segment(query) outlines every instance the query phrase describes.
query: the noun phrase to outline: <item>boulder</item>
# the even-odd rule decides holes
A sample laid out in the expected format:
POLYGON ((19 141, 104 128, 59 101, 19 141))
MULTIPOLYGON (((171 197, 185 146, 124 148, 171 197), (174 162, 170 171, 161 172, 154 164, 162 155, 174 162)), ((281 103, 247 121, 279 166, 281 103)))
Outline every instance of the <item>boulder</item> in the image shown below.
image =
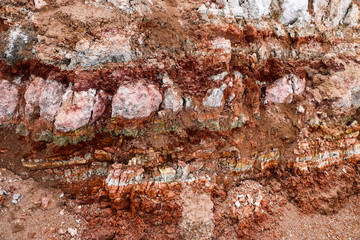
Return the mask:
POLYGON ((6 121, 10 120, 13 116, 15 111, 18 104, 18 89, 16 85, 6 80, 0 80, 0 121, 6 121))
POLYGON ((62 131, 72 131, 77 129, 85 125, 89 122, 94 106, 96 90, 92 89, 85 91, 77 92, 72 90, 72 86, 69 86, 62 98, 62 105, 59 110, 56 116, 55 121, 55 126, 57 130, 62 131))
POLYGON ((267 88, 266 93, 266 101, 274 103, 284 103, 288 97, 292 94, 301 94, 305 89, 305 81, 306 80, 297 78, 294 74, 289 74, 282 78, 275 81, 271 86, 267 88))
POLYGON ((135 84, 131 84, 119 87, 119 88, 113 98, 112 105, 112 117, 122 117, 127 119, 142 118, 148 117, 151 113, 159 109, 159 107, 162 101, 162 97, 157 87, 153 85, 139 82, 135 84))

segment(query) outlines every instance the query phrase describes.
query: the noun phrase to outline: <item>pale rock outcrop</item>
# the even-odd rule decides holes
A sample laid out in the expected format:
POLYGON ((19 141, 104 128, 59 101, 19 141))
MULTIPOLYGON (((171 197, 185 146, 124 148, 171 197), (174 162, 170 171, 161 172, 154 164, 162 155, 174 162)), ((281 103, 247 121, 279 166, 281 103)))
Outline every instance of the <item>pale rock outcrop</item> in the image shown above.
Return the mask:
POLYGON ((124 86, 120 86, 113 98, 112 105, 112 117, 123 117, 127 119, 142 118, 147 117, 153 112, 159 109, 159 107, 162 101, 162 97, 157 87, 151 84, 147 85, 140 82, 136 84, 131 84, 124 86))
POLYGON ((329 3, 329 0, 314 0, 313 2, 314 16, 315 20, 318 24, 322 24, 323 20, 324 20, 325 12, 329 3))
POLYGON ((113 4, 116 7, 122 10, 123 10, 129 14, 135 11, 136 12, 142 15, 147 13, 151 13, 151 11, 150 7, 152 4, 152 0, 107 0, 101 0, 102 1, 109 2, 113 4))
POLYGON ((182 110, 184 101, 181 95, 180 89, 179 89, 175 87, 171 87, 167 89, 164 94, 164 100, 161 107, 163 108, 161 109, 169 109, 176 113, 182 110))
POLYGON ((62 131, 72 131, 77 129, 85 125, 89 122, 94 106, 96 90, 90 89, 86 91, 76 92, 72 90, 72 86, 69 86, 62 98, 62 104, 55 119, 55 126, 57 130, 62 131))
POLYGON ((45 80, 39 77, 35 77, 31 83, 30 83, 25 92, 24 96, 26 104, 25 107, 25 115, 27 116, 31 116, 29 115, 33 114, 35 106, 36 106, 39 104, 39 100, 41 92, 41 90, 45 84, 45 80))
POLYGON ((358 25, 359 15, 358 6, 354 3, 350 6, 352 0, 336 0, 332 1, 326 0, 314 0, 313 5, 314 12, 314 16, 315 20, 318 25, 324 25, 330 27, 335 27, 343 23, 348 25, 352 27, 358 25), (329 13, 327 16, 327 12, 329 13))
POLYGON ((16 85, 6 80, 0 80, 0 121, 7 121, 11 119, 14 115, 16 108, 18 104, 18 89, 16 85))
POLYGON ((44 0, 34 0, 34 2, 35 8, 39 9, 47 5, 47 2, 44 0))
POLYGON ((40 116, 43 117, 48 120, 53 121, 61 105, 62 100, 62 96, 65 91, 65 87, 61 84, 58 82, 51 80, 47 80, 45 83, 44 87, 40 95, 39 103, 40 111, 40 116))
POLYGON ((94 106, 92 116, 92 121, 96 121, 97 119, 101 117, 104 112, 106 108, 106 105, 109 100, 107 99, 109 98, 107 94, 102 90, 101 90, 96 94, 95 99, 94 106))
MULTIPOLYGON (((215 108, 220 107, 223 105, 223 95, 224 97, 223 91, 225 90, 226 86, 224 83, 220 88, 217 88, 213 89, 209 95, 207 95, 203 101, 203 105, 207 107, 215 108)), ((210 92, 209 90, 208 92, 210 92)))
POLYGON ((334 26, 334 27, 339 25, 347 13, 347 12, 352 1, 353 0, 333 0, 331 1, 330 10, 330 15, 331 25, 334 26))
POLYGON ((19 51, 20 51, 26 48, 30 40, 29 37, 21 28, 17 27, 12 29, 8 37, 8 41, 7 46, 4 52, 5 56, 8 61, 14 61, 17 59, 19 51))
POLYGON ((50 80, 45 80, 39 77, 35 77, 26 90, 24 96, 26 104, 25 107, 25 115, 29 117, 34 113, 35 107, 39 106, 40 110, 40 116, 50 121, 54 120, 56 114, 61 105, 62 96, 65 90, 64 86, 56 81, 50 80))
POLYGON ((278 103, 284 103, 288 97, 292 94, 301 94, 305 89, 305 79, 300 79, 294 75, 293 74, 289 74, 289 75, 275 81, 271 86, 267 88, 266 93, 266 98, 265 98, 267 102, 278 103))
POLYGON ((231 11, 235 17, 239 17, 251 19, 260 19, 264 16, 268 15, 270 6, 271 0, 247 0, 243 1, 235 0, 228 0, 229 8, 230 6, 231 11))
POLYGON ((354 27, 358 25, 359 21, 359 7, 355 4, 353 3, 351 7, 348 11, 343 21, 343 23, 349 25, 350 27, 354 27))
POLYGON ((308 0, 284 0, 281 2, 282 14, 280 18, 280 22, 286 25, 293 24, 297 21, 300 20, 306 20, 307 17, 308 19, 309 13, 307 12, 308 6, 308 0))
POLYGON ((111 30, 103 33, 102 34, 101 40, 92 41, 85 39, 79 41, 76 45, 76 56, 72 59, 68 69, 71 69, 79 65, 83 67, 89 67, 109 62, 127 62, 132 60, 132 53, 130 44, 130 40, 127 36, 122 33, 115 30, 111 30))

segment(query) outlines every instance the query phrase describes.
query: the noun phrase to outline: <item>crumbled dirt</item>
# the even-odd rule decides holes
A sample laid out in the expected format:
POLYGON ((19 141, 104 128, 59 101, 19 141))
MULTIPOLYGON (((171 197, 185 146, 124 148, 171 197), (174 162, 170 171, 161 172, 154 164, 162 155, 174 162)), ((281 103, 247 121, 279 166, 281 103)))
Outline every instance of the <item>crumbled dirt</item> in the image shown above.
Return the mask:
POLYGON ((61 240, 74 239, 80 239, 80 235, 84 230, 84 225, 85 221, 73 211, 82 207, 73 204, 75 203, 66 198, 60 189, 47 188, 40 185, 31 178, 24 180, 19 177, 8 170, 4 169, 0 169, 0 189, 5 190, 7 193, 2 203, 0 196, 0 240, 11 240, 15 239, 20 240, 36 239, 43 240, 56 239, 61 240), (17 204, 11 203, 15 194, 20 194, 20 200, 17 204), (68 231, 69 227, 76 231, 76 235, 72 236, 68 231))

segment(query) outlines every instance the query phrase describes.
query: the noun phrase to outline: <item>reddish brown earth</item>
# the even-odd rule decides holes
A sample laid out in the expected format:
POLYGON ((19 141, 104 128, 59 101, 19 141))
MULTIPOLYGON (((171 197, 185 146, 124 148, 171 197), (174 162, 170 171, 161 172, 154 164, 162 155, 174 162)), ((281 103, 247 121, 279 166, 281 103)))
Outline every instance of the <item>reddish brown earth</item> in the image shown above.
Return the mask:
POLYGON ((359 1, 291 0, 274 1, 186 0, 71 0, 2 0, 0 7, 0 239, 297 239, 360 239, 360 82, 359 1))

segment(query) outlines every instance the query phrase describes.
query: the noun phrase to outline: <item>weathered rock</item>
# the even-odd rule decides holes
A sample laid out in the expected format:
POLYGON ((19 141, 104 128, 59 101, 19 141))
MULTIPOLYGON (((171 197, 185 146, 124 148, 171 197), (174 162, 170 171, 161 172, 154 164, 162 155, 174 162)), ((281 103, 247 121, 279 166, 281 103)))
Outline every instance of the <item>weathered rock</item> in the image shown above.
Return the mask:
POLYGON ((351 27, 356 27, 359 23, 359 7, 354 3, 353 3, 350 8, 349 8, 345 17, 343 21, 343 23, 349 25, 351 27))
POLYGON ((62 97, 65 91, 65 87, 61 84, 53 80, 45 80, 36 76, 27 88, 25 92, 24 97, 26 102, 25 109, 25 115, 29 117, 33 114, 36 107, 40 107, 40 116, 50 121, 54 120, 56 114, 61 105, 62 97))
POLYGON ((72 86, 69 86, 62 98, 62 105, 59 110, 56 116, 55 121, 55 126, 57 130, 62 131, 72 131, 86 125, 90 120, 94 105, 96 90, 90 89, 87 91, 75 92, 72 90, 72 86))
POLYGON ((40 9, 48 4, 47 3, 45 0, 44 0, 34 0, 35 8, 40 9))
POLYGON ((13 62, 21 58, 21 52, 27 48, 30 41, 29 35, 25 33, 21 28, 17 27, 11 30, 9 35, 8 37, 8 41, 7 46, 4 53, 6 58, 9 62, 13 62))
POLYGON ((95 66, 102 63, 113 62, 127 62, 132 60, 132 53, 130 44, 129 39, 123 32, 119 32, 115 30, 108 31, 100 34, 102 35, 102 41, 90 41, 86 39, 79 41, 76 45, 76 56, 72 60, 68 68, 73 68, 79 65, 84 67, 88 67, 95 66))
POLYGON ((231 10, 234 16, 237 17, 247 18, 254 19, 259 19, 268 14, 269 14, 269 10, 271 1, 269 0, 249 0, 241 1, 241 2, 237 0, 228 0, 228 3, 231 10))
POLYGON ((106 108, 106 105, 109 100, 108 99, 108 95, 103 91, 101 90, 96 94, 95 99, 94 106, 92 116, 92 121, 96 121, 97 119, 101 117, 104 112, 106 108))
POLYGON ((223 103, 223 92, 220 88, 216 88, 211 91, 210 95, 206 96, 204 100, 203 99, 203 104, 204 106, 214 108, 221 107, 223 103))
POLYGON ((164 100, 162 104, 162 108, 165 109, 169 109, 176 113, 183 109, 183 104, 183 98, 182 98, 180 90, 174 87, 171 87, 167 89, 164 94, 164 100))
POLYGON ((13 116, 15 112, 16 108, 18 104, 18 87, 15 85, 6 80, 0 80, 0 121, 6 121, 10 120, 13 116))
POLYGON ((60 83, 53 80, 47 80, 45 83, 43 90, 41 92, 39 100, 40 114, 40 116, 50 121, 53 121, 61 105, 62 99, 62 97, 65 91, 65 87, 61 84, 60 83))
POLYGON ((335 1, 331 1, 330 10, 330 18, 331 24, 332 26, 336 26, 339 25, 347 13, 352 0, 333 0, 335 1))
POLYGON ((149 84, 148 86, 144 83, 138 82, 140 83, 126 85, 119 88, 113 98, 112 107, 112 117, 116 117, 120 116, 128 119, 139 118, 144 118, 149 116, 153 112, 159 109, 159 107, 162 101, 162 97, 159 91, 156 86, 149 84))
POLYGON ((308 5, 308 0, 283 0, 281 4, 282 11, 283 11, 281 16, 280 19, 281 22, 286 25, 293 24, 297 21, 300 20, 304 20, 309 14, 307 13, 308 5))
POLYGON ((305 81, 304 79, 300 79, 295 76, 291 74, 290 74, 274 82, 266 91, 266 99, 268 102, 279 103, 284 103, 288 97, 292 94, 301 94, 305 89, 305 81))

